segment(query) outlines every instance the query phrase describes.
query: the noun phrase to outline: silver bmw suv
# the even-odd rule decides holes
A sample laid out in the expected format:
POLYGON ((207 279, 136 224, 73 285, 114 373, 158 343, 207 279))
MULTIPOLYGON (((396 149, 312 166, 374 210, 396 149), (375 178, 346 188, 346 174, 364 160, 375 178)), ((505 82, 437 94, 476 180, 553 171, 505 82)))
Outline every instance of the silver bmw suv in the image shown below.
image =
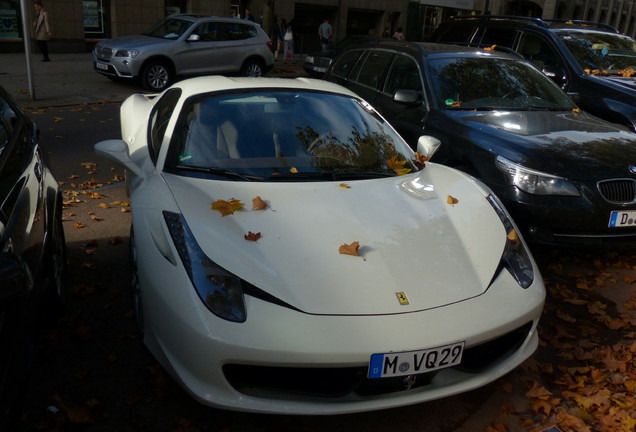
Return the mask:
POLYGON ((161 91, 173 82, 177 76, 209 74, 239 74, 247 76, 262 76, 273 67, 272 43, 260 26, 250 21, 231 18, 209 17, 182 14, 170 16, 158 22, 140 35, 120 37, 99 42, 93 51, 94 69, 112 79, 129 79, 138 78, 146 89, 153 91, 161 91))

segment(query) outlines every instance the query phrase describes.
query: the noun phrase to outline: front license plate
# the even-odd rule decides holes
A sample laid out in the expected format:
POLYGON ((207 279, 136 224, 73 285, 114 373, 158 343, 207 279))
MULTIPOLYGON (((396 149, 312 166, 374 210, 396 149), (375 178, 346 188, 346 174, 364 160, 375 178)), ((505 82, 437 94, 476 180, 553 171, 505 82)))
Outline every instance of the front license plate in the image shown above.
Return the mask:
POLYGON ((324 73, 326 73, 327 69, 328 68, 316 66, 313 66, 312 69, 313 70, 317 72, 324 73))
POLYGON ((631 227, 636 226, 636 211, 613 211, 610 215, 609 223, 609 227, 631 227))
POLYGON ((410 375, 428 372, 454 366, 461 363, 464 346, 464 341, 456 343, 434 348, 412 351, 391 353, 373 354, 371 357, 368 375, 370 379, 410 375))
POLYGON ((95 67, 98 69, 104 70, 108 71, 109 68, 107 64, 101 63, 99 62, 95 62, 95 67))

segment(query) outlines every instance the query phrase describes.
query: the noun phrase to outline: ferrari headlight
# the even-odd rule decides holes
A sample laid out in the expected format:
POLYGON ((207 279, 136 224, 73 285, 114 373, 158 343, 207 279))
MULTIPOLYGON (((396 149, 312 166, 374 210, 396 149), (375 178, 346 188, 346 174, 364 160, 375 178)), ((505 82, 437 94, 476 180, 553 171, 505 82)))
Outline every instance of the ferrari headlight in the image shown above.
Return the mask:
POLYGON ((140 52, 139 50, 135 49, 131 49, 127 50, 125 49, 121 49, 116 51, 115 57, 124 57, 135 58, 140 52))
POLYGON ((551 195, 574 196, 579 196, 580 194, 577 188, 571 183, 563 178, 527 168, 512 162, 499 155, 496 160, 496 165, 500 170, 506 174, 511 184, 525 192, 536 195, 551 195))
POLYGON ((244 322, 246 318, 246 313, 242 286, 240 278, 224 269, 208 258, 197 243, 182 214, 164 211, 164 217, 173 241, 194 288, 203 302, 210 311, 219 317, 234 322, 244 322))
POLYGON ((527 249, 521 239, 517 229, 509 215, 501 203, 495 196, 491 194, 487 198, 502 222, 506 231, 507 238, 505 248, 502 257, 501 265, 509 271, 522 288, 527 288, 532 284, 534 277, 532 262, 527 249))

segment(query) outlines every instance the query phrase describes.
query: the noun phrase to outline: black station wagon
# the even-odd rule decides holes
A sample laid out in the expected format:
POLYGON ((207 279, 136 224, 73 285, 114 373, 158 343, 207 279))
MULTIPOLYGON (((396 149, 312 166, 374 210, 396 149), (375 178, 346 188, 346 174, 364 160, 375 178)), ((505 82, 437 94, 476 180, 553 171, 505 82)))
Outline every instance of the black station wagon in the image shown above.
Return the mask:
POLYGON ((478 16, 474 17, 457 17, 441 24, 432 37, 432 41, 482 47, 495 45, 516 51, 543 72, 574 97, 581 109, 606 120, 624 125, 636 132, 636 42, 630 37, 619 34, 617 30, 607 25, 589 22, 565 20, 542 20, 535 18, 500 16, 478 16))
POLYGON ((461 169, 482 181, 501 198, 530 241, 555 244, 606 244, 634 245, 636 241, 636 135, 617 125, 596 118, 583 111, 552 81, 530 63, 515 55, 490 50, 439 44, 412 43, 395 41, 370 44, 345 51, 335 59, 325 77, 358 93, 379 111, 414 148, 421 135, 432 136, 443 143, 432 160, 461 169))

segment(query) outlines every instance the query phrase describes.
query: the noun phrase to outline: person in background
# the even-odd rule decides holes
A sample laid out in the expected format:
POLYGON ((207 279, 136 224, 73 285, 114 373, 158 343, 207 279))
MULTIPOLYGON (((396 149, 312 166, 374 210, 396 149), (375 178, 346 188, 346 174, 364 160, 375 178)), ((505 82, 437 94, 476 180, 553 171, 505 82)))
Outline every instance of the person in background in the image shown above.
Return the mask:
POLYGON ((42 52, 43 56, 42 62, 46 62, 50 61, 48 49, 48 41, 52 35, 49 24, 47 12, 43 8, 41 0, 34 1, 34 7, 36 11, 37 15, 33 24, 34 36, 35 37, 38 49, 42 52))
POLYGON ((249 8, 245 8, 245 15, 244 19, 254 22, 255 22, 255 20, 253 16, 252 16, 249 8))
POLYGON ((319 27, 318 32, 320 39, 322 47, 322 51, 324 52, 329 50, 329 45, 330 39, 332 35, 332 27, 329 22, 329 18, 326 18, 323 23, 319 27))
POLYGON ((288 60, 293 63, 293 58, 294 40, 292 24, 294 23, 293 18, 286 26, 284 37, 285 50, 284 55, 283 61, 284 63, 288 60))
POLYGON ((285 53, 285 43, 284 38, 287 26, 285 18, 281 18, 276 26, 275 32, 276 36, 276 49, 274 55, 274 61, 277 61, 277 58, 280 51, 282 51, 284 57, 285 53))
POLYGON ((405 40, 403 32, 402 27, 398 27, 394 34, 393 35, 393 39, 400 40, 405 40))

